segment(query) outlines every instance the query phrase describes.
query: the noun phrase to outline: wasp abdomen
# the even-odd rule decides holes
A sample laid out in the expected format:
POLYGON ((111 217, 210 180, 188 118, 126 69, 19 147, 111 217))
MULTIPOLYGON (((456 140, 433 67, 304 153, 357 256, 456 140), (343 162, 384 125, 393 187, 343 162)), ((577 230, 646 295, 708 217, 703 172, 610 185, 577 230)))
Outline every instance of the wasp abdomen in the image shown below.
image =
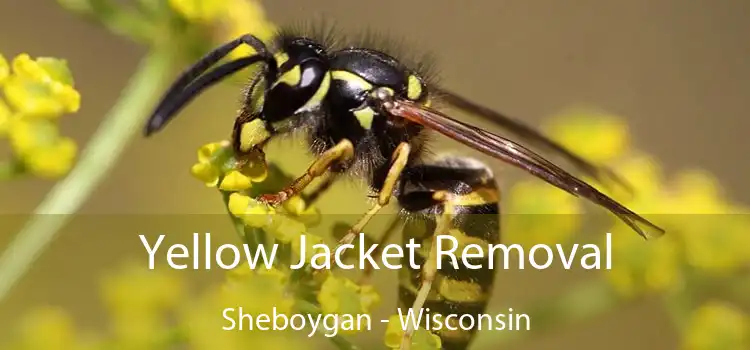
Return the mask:
MULTIPOLYGON (((432 316, 423 318, 423 326, 439 335, 443 342, 443 349, 465 349, 471 341, 476 330, 477 322, 471 328, 458 323, 461 315, 470 315, 475 321, 485 312, 495 279, 494 271, 488 268, 490 257, 488 251, 481 257, 467 258, 465 262, 482 268, 469 268, 462 258, 461 251, 468 243, 487 248, 491 244, 498 244, 500 237, 500 194, 490 170, 480 163, 468 158, 445 158, 431 164, 412 167, 404 176, 399 201, 406 212, 413 213, 414 217, 408 220, 404 230, 404 243, 411 239, 420 244, 421 249, 416 252, 414 261, 419 267, 426 264, 431 246, 437 242, 436 232, 439 219, 449 210, 452 217, 448 231, 441 234, 442 249, 450 249, 454 244, 456 261, 450 256, 443 256, 430 292, 422 309, 424 313, 432 316), (443 200, 436 199, 435 193, 447 193, 443 200)), ((421 269, 411 269, 405 263, 400 278, 399 299, 402 308, 409 308, 414 303, 422 280, 421 269)))

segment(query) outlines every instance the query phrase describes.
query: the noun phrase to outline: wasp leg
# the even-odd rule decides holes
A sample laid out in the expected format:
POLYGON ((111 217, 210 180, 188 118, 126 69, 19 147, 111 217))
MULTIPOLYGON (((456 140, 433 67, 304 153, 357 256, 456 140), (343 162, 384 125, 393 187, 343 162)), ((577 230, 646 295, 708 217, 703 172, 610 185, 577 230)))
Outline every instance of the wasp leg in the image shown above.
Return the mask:
POLYGON ((313 190, 309 193, 305 194, 302 194, 302 198, 304 201, 307 207, 311 206, 324 194, 325 194, 341 175, 338 173, 327 172, 322 182, 313 190))
POLYGON ((348 161, 352 159, 354 154, 353 144, 349 140, 345 139, 323 153, 309 166, 305 174, 295 180, 287 187, 278 193, 261 195, 260 200, 272 205, 276 205, 281 203, 293 196, 300 193, 315 179, 325 174, 334 164, 348 161))
POLYGON ((409 143, 401 143, 394 152, 391 164, 382 187, 378 194, 378 200, 365 215, 350 229, 346 235, 339 240, 338 245, 349 244, 353 242, 359 232, 361 232, 366 225, 371 219, 375 215, 385 206, 389 203, 399 178, 407 164, 411 150, 409 143))
MULTIPOLYGON (((420 314, 420 311, 423 307, 429 295, 437 273, 437 244, 433 241, 421 271, 421 283, 411 308, 412 312, 416 315, 420 314)), ((443 206, 444 210, 438 219, 434 237, 445 234, 449 234, 450 227, 454 212, 452 203, 447 200, 448 194, 441 191, 434 194, 433 198, 438 201, 443 202, 443 206)), ((409 350, 411 345, 412 338, 415 331, 414 324, 410 321, 404 333, 400 349, 403 350, 409 350)))

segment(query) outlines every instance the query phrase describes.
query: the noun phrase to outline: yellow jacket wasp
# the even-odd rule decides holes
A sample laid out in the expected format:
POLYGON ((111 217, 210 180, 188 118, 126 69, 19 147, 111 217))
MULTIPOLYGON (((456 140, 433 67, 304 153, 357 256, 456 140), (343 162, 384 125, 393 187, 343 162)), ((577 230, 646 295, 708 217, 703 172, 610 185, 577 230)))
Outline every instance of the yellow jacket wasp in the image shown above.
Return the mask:
MULTIPOLYGON (((238 155, 260 150, 273 137, 301 131, 307 135, 310 150, 317 158, 305 173, 280 192, 263 195, 260 199, 275 205, 303 191, 314 179, 329 173, 354 175, 367 179, 378 200, 339 243, 350 243, 373 216, 395 196, 403 212, 421 217, 425 224, 422 230, 404 229, 404 239, 415 238, 427 241, 435 235, 454 235, 457 240, 469 239, 495 243, 499 241, 500 194, 490 169, 478 160, 460 156, 424 157, 425 134, 435 131, 495 158, 511 164, 575 196, 580 196, 607 209, 645 238, 660 236, 663 230, 541 156, 516 142, 454 119, 432 106, 438 101, 495 122, 520 138, 566 158, 589 176, 599 180, 607 176, 619 180, 608 170, 594 166, 527 126, 430 83, 427 72, 396 59, 384 50, 365 45, 337 47, 323 36, 282 29, 270 48, 252 35, 244 35, 213 50, 184 72, 169 89, 145 126, 147 136, 161 129, 191 100, 213 84, 250 65, 262 62, 262 69, 245 91, 243 105, 235 122, 232 135, 233 148, 238 155), (247 45, 255 49, 255 54, 224 63, 209 71, 211 67, 240 45, 247 45), (484 214, 481 221, 470 218, 474 214, 484 214)), ((423 271, 407 271, 399 289, 400 304, 418 310, 425 307, 442 314, 457 313, 481 314, 487 306, 487 295, 494 282, 494 274, 489 271, 464 269, 435 271, 435 247, 418 258, 423 271)), ((466 349, 473 336, 473 330, 439 333, 445 349, 466 349)), ((413 328, 405 333, 402 349, 408 349, 413 328)))

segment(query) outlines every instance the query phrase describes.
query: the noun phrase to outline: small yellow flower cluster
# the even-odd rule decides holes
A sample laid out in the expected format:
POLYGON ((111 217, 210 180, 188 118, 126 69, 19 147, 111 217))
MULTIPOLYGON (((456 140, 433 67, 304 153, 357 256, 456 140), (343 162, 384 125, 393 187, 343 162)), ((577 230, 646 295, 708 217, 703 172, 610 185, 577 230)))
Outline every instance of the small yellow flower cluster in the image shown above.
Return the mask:
POLYGON ((162 334, 170 328, 166 315, 186 300, 185 287, 182 280, 177 277, 174 271, 167 269, 149 270, 140 264, 129 264, 124 266, 116 274, 106 275, 101 284, 103 300, 110 314, 111 330, 111 340, 128 348, 142 348, 153 347, 162 334))
POLYGON ((94 349, 102 344, 97 339, 86 334, 82 334, 77 330, 73 320, 69 314, 58 308, 48 307, 43 307, 37 309, 23 317, 17 326, 15 337, 10 343, 3 344, 3 349, 14 350, 46 349, 55 350, 83 350, 94 349))
MULTIPOLYGON (((257 184, 262 184, 268 177, 268 168, 261 153, 243 155, 242 161, 235 160, 228 142, 216 142, 202 146, 198 152, 198 162, 190 169, 193 175, 208 186, 217 187, 226 194, 228 211, 248 228, 259 229, 261 234, 267 234, 284 249, 288 249, 295 257, 294 261, 298 261, 304 247, 308 263, 317 254, 324 251, 320 244, 325 242, 321 236, 308 232, 308 224, 317 221, 317 212, 313 207, 309 207, 301 197, 295 196, 284 202, 280 210, 255 199, 251 193, 257 184), (300 246, 302 234, 305 236, 305 247, 300 246)), ((371 286, 357 284, 348 279, 336 275, 328 270, 322 270, 307 277, 313 282, 306 286, 316 297, 315 301, 320 308, 317 313, 340 316, 368 313, 379 303, 380 297, 371 286)), ((284 284, 288 279, 288 267, 282 261, 279 270, 273 270, 278 282, 284 284)), ((252 273, 246 268, 236 272, 232 276, 245 276, 252 273)), ((352 333, 359 330, 345 327, 338 330, 340 334, 352 333)), ((278 302, 264 304, 279 306, 278 302)), ((275 290, 273 294, 279 295, 284 294, 275 290)), ((228 297, 222 297, 224 304, 228 297)), ((345 325, 339 321, 338 326, 345 325)))
MULTIPOLYGON (((248 33, 251 33, 267 43, 275 33, 276 28, 266 17, 265 11, 259 1, 251 0, 169 0, 170 7, 184 19, 192 23, 209 26, 216 26, 215 36, 214 40, 222 43, 248 33)), ((239 47, 230 54, 230 58, 236 58, 253 54, 252 49, 244 45, 239 47)))
MULTIPOLYGON (((360 314, 371 313, 374 307, 378 305, 380 301, 380 297, 372 286, 365 285, 361 286, 356 284, 350 280, 345 278, 335 276, 331 274, 323 283, 317 297, 322 312, 326 314, 337 315, 350 315, 354 316, 360 314)), ((347 332, 342 330, 345 334, 347 332)))
MULTIPOLYGON (((286 243, 297 241, 299 236, 305 232, 305 223, 311 223, 317 221, 317 211, 311 207, 307 207, 304 201, 298 196, 292 197, 283 204, 283 209, 294 217, 282 216, 274 216, 276 209, 258 201, 245 193, 253 189, 253 184, 261 183, 268 178, 268 168, 262 153, 256 152, 244 155, 242 161, 236 161, 228 141, 208 143, 198 149, 198 162, 191 167, 191 174, 209 187, 216 187, 220 190, 229 193, 228 208, 233 215, 242 220, 248 227, 263 229, 271 233, 279 242, 286 243)), ((314 240, 312 235, 308 235, 309 241, 314 240)))
POLYGON ((268 348, 293 348, 302 346, 296 337, 288 332, 281 331, 267 332, 254 329, 248 331, 248 322, 245 321, 244 330, 227 332, 221 329, 229 324, 221 316, 221 311, 228 307, 235 308, 234 317, 241 312, 255 318, 260 315, 282 314, 289 316, 293 311, 295 300, 289 288, 289 273, 275 268, 267 269, 260 267, 252 270, 247 265, 238 267, 229 273, 227 281, 217 289, 213 289, 188 305, 183 305, 182 322, 188 342, 193 349, 239 349, 251 347, 268 348))
POLYGON ((679 285, 683 279, 682 274, 685 266, 712 273, 730 272, 750 262, 750 239, 745 229, 749 224, 747 215, 737 215, 745 210, 729 203, 727 199, 722 197, 718 185, 712 176, 703 172, 685 171, 678 173, 674 179, 666 179, 657 162, 651 157, 632 148, 626 124, 617 117, 599 112, 572 111, 555 118, 548 128, 551 135, 571 150, 599 163, 611 164, 614 171, 624 178, 636 190, 634 195, 626 196, 609 188, 601 188, 616 198, 628 198, 620 201, 628 207, 666 229, 669 233, 660 239, 646 242, 636 235, 630 234, 629 229, 622 223, 616 220, 615 227, 606 232, 614 232, 613 247, 613 260, 618 265, 607 273, 607 277, 619 291, 626 296, 648 291, 658 292, 679 285))
MULTIPOLYGON (((618 220, 608 232, 613 232, 613 269, 606 271, 606 278, 622 296, 631 297, 644 293, 677 292, 702 288, 694 283, 709 276, 713 279, 721 278, 730 283, 750 265, 750 236, 747 229, 750 225, 747 208, 732 203, 722 195, 719 184, 709 173, 694 170, 682 171, 669 178, 652 157, 632 149, 624 124, 615 117, 594 113, 561 116, 552 126, 552 134, 573 151, 598 161, 613 164, 613 169, 634 187, 635 194, 621 203, 666 229, 667 235, 647 242, 631 232, 626 225, 618 220)), ((690 350, 727 349, 746 349, 749 345, 748 316, 724 302, 708 302, 694 310, 683 310, 693 313, 684 332, 684 348, 690 350)), ((610 193, 616 198, 621 197, 615 193, 610 193)))
POLYGON ((71 138, 60 135, 58 121, 61 115, 77 112, 80 107, 80 96, 73 86, 73 80, 65 60, 43 57, 33 59, 27 54, 19 54, 10 63, 0 54, 0 87, 3 93, 4 99, 0 98, 0 137, 7 138, 14 153, 14 159, 8 161, 3 177, 10 177, 24 173, 30 174, 44 178, 56 178, 66 174, 74 162, 77 151, 76 143, 71 138))
MULTIPOLYGON (((422 328, 417 328, 412 336, 412 340, 411 349, 418 350, 433 350, 442 349, 442 343, 440 338, 435 334, 422 328)), ((389 318, 388 326, 386 330, 385 341, 386 346, 390 349, 400 349, 401 344, 404 334, 404 330, 401 323, 402 321, 398 315, 394 315, 389 318)))
MULTIPOLYGON (((561 190, 537 179, 526 179, 518 182, 511 187, 507 195, 507 204, 504 209, 503 232, 506 241, 526 246, 538 244, 549 244, 564 243, 570 239, 580 230, 584 211, 580 200, 561 190)), ((606 113, 581 110, 570 110, 552 119, 545 128, 547 134, 585 159, 597 163, 608 163, 621 156, 628 150, 630 138, 626 123, 620 119, 606 113)))
POLYGON ((688 328, 686 331, 686 340, 683 347, 686 350, 741 350, 750 348, 750 318, 735 307, 719 301, 711 301, 694 310, 689 320, 688 328))
POLYGON ((26 316, 17 331, 16 336, 8 343, 5 338, 0 346, 12 350, 46 349, 57 350, 76 350, 110 348, 117 349, 157 349, 179 347, 187 345, 192 349, 244 349, 256 346, 260 348, 301 348, 300 336, 281 331, 268 332, 247 329, 247 320, 243 331, 228 332, 221 329, 228 325, 221 312, 226 308, 231 307, 254 318, 261 314, 273 316, 274 308, 277 314, 290 315, 295 301, 288 289, 289 274, 272 268, 251 270, 248 266, 242 266, 230 272, 224 284, 208 288, 197 295, 189 295, 187 286, 178 273, 168 268, 149 270, 141 264, 128 265, 109 275, 104 279, 101 287, 106 308, 111 317, 109 331, 88 334, 77 329, 69 315, 61 310, 52 308, 42 308, 26 316))
POLYGON ((195 177, 203 182, 209 187, 217 187, 223 191, 229 191, 233 192, 246 190, 251 188, 253 183, 261 182, 266 179, 268 171, 260 153, 255 153, 260 159, 251 159, 243 164, 238 164, 232 156, 229 143, 225 141, 221 142, 214 142, 201 146, 197 152, 198 162, 191 167, 191 172, 195 177))
MULTIPOLYGON (((719 194, 718 186, 712 177, 702 172, 684 171, 670 181, 658 181, 660 173, 654 162, 648 162, 641 158, 634 158, 624 163, 624 175, 631 175, 637 188, 648 188, 628 203, 637 212, 654 213, 652 220, 664 226, 668 234, 659 239, 647 242, 633 235, 618 235, 613 242, 613 260, 618 262, 618 267, 609 271, 608 277, 624 293, 630 295, 640 292, 652 291, 657 292, 673 287, 680 287, 686 273, 696 272, 717 275, 731 275, 750 263, 750 238, 747 234, 747 229, 750 225, 747 215, 741 214, 742 208, 732 205, 719 194)), ((624 225, 618 222, 611 232, 625 232, 624 225)))
POLYGON ((519 244, 527 248, 537 244, 550 244, 563 243, 569 240, 579 229, 581 222, 581 205, 578 199, 542 181, 525 180, 517 183, 509 189, 507 197, 507 204, 503 213, 503 233, 504 239, 513 244, 519 244))

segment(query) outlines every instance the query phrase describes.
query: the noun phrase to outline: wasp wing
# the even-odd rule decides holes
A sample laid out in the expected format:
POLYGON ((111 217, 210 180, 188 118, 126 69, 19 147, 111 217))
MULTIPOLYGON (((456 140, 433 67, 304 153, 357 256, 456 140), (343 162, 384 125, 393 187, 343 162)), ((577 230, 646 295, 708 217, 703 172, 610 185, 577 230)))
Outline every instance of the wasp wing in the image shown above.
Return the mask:
POLYGON ((594 165, 571 151, 562 145, 556 142, 529 126, 515 119, 478 104, 448 90, 438 87, 432 87, 440 97, 441 101, 446 103, 451 106, 491 122, 509 131, 525 141, 560 155, 569 161, 587 175, 602 183, 606 183, 604 179, 609 178, 624 188, 632 194, 632 187, 623 179, 609 169, 594 165))
POLYGON ((585 198, 607 209, 645 238, 654 238, 664 234, 664 230, 657 226, 563 169, 525 147, 510 140, 452 118, 437 110, 420 105, 408 100, 397 99, 383 104, 383 108, 389 113, 393 115, 427 127, 477 150, 518 167, 553 185, 574 195, 585 198), (651 228, 647 230, 642 229, 639 223, 651 228))

